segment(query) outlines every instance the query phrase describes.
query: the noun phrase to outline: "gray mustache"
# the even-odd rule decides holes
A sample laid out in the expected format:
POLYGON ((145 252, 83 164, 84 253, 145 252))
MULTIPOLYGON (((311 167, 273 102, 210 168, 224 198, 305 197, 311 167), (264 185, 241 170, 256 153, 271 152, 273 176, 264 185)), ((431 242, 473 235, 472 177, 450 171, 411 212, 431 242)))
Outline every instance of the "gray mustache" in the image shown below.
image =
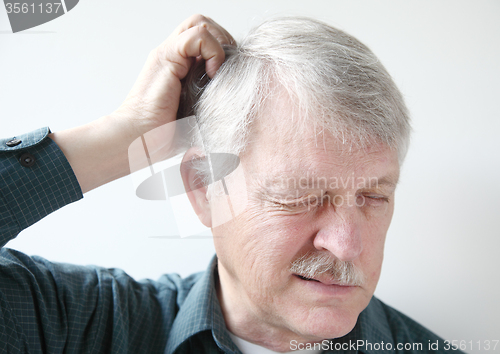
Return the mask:
POLYGON ((337 258, 328 252, 315 252, 313 253, 308 253, 292 262, 290 269, 292 273, 300 275, 306 278, 313 279, 318 276, 326 274, 341 285, 358 286, 362 285, 365 281, 365 277, 362 271, 360 270, 349 261, 342 261, 337 258))

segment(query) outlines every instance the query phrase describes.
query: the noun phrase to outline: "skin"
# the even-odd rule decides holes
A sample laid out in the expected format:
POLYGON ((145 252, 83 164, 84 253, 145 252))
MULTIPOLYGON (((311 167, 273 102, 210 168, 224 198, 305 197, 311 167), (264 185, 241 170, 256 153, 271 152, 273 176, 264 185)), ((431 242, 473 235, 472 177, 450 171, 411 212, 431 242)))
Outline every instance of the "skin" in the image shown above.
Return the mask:
MULTIPOLYGON (((240 158, 246 178, 227 178, 228 190, 233 191, 245 189, 247 198, 245 210, 230 221, 212 228, 218 260, 219 279, 218 294, 228 329, 241 338, 276 351, 289 351, 291 339, 301 343, 319 342, 324 339, 343 336, 352 330, 360 313, 368 304, 374 292, 380 275, 385 238, 394 210, 394 193, 399 174, 399 166, 396 152, 381 144, 374 144, 364 149, 352 148, 350 144, 343 144, 327 132, 318 134, 312 129, 306 129, 298 138, 287 119, 292 115, 290 102, 282 98, 267 105, 273 109, 265 109, 252 132, 252 142, 240 158), (317 252, 326 252, 343 261, 350 261, 365 274, 365 282, 360 286, 343 286, 331 284, 331 279, 325 277, 319 278, 320 282, 303 280, 290 272, 290 263, 302 255, 317 252), (310 188, 295 188, 289 183, 282 185, 269 183, 283 177, 297 181, 306 175, 355 182, 336 188, 310 188), (363 184, 359 181, 376 181, 381 183, 363 184)), ((213 226, 212 221, 221 218, 220 211, 227 210, 225 198, 206 199, 206 191, 202 188, 191 193, 191 201, 201 220, 208 226, 213 226)))

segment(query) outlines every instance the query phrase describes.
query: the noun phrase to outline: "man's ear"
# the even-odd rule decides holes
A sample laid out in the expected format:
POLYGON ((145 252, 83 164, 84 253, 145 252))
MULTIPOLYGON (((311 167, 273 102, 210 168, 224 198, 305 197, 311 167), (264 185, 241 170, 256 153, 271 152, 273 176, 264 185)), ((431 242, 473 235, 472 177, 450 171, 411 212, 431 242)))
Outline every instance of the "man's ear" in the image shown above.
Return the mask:
POLYGON ((203 178, 195 166, 196 163, 206 158, 198 148, 190 148, 184 156, 180 168, 180 170, 183 182, 187 195, 194 210, 201 222, 206 226, 210 228, 212 227, 212 219, 210 205, 207 196, 207 187, 204 183, 203 178))

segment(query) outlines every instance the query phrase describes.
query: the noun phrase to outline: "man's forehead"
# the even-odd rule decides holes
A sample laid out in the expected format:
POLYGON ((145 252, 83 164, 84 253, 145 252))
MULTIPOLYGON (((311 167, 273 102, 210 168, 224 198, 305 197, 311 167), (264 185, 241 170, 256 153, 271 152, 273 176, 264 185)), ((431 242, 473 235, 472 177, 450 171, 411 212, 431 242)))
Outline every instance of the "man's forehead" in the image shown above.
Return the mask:
POLYGON ((241 157, 243 162, 250 161, 251 171, 269 175, 265 178, 271 185, 291 176, 299 178, 307 174, 315 178, 346 175, 351 175, 389 179, 396 184, 399 173, 399 165, 396 152, 375 138, 366 138, 364 142, 355 138, 347 127, 339 127, 335 133, 324 125, 325 117, 306 116, 290 98, 288 94, 281 92, 270 97, 260 110, 250 133, 249 143, 241 157), (390 178, 384 178, 387 174, 390 178))
POLYGON ((342 126, 341 120, 335 117, 321 115, 319 109, 312 109, 306 112, 298 106, 297 102, 293 101, 288 95, 282 94, 274 95, 263 103, 249 131, 249 150, 271 147, 277 153, 289 151, 291 153, 300 150, 315 150, 334 151, 340 155, 351 156, 356 152, 371 153, 385 149, 385 144, 379 143, 375 137, 371 138, 365 134, 364 141, 360 141, 359 134, 354 132, 359 128, 342 126))
POLYGON ((277 170, 282 174, 296 174, 301 171, 309 170, 313 173, 358 173, 362 174, 377 168, 400 169, 397 160, 397 152, 379 141, 364 145, 359 142, 338 137, 323 129, 317 132, 311 130, 300 133, 287 134, 287 132, 264 132, 261 136, 256 136, 247 148, 246 153, 242 155, 243 160, 247 160, 247 156, 260 166, 253 166, 267 169, 277 170))

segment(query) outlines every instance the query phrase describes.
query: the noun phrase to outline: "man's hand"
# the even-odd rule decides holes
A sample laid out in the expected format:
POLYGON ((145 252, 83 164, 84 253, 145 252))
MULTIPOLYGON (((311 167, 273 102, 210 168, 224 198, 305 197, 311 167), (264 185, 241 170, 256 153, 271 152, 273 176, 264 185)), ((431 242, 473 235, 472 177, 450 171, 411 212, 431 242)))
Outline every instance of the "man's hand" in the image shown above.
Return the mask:
MULTIPOLYGON (((188 73, 194 61, 204 60, 206 71, 209 77, 213 77, 225 58, 223 45, 234 45, 234 40, 228 32, 212 20, 201 15, 194 15, 185 21, 158 47, 152 51, 134 86, 124 102, 116 111, 93 122, 83 126, 49 135, 61 148, 73 169, 84 193, 101 185, 130 173, 127 154, 129 145, 137 138, 152 130, 175 120, 179 103, 182 85, 181 81, 188 73)), ((155 154, 155 160, 167 157, 172 141, 174 129, 158 129, 154 137, 148 136, 148 144, 149 152, 155 154)))
POLYGON ((207 74, 211 79, 224 60, 225 56, 222 46, 234 44, 234 40, 228 32, 212 20, 201 15, 194 15, 185 21, 158 47, 151 52, 145 65, 136 83, 122 106, 117 110, 117 114, 131 118, 131 122, 140 135, 160 125, 175 121, 181 90, 181 81, 188 73, 194 59, 204 60, 207 74))

